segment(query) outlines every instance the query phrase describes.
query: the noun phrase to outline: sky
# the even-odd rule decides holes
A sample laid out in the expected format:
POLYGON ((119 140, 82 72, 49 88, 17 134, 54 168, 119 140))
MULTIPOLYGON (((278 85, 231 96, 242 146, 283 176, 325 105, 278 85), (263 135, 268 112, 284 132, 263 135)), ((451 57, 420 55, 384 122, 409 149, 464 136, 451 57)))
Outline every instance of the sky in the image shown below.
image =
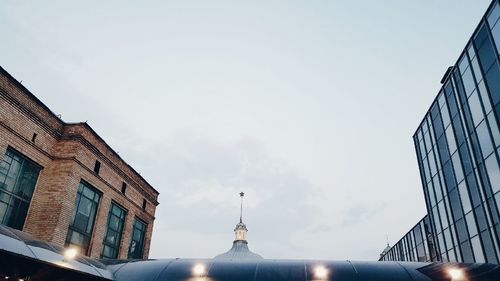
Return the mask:
POLYGON ((267 258, 376 260, 388 240, 392 246, 426 214, 412 136, 440 88, 440 81, 447 67, 454 64, 491 0, 403 0, 217 1, 30 1, 4 0, 0 5, 0 64, 66 122, 86 121, 116 151, 160 192, 150 254, 150 258, 210 258, 229 249, 234 238, 233 229, 239 218, 239 191, 245 191, 244 220, 249 230, 249 249, 267 258))

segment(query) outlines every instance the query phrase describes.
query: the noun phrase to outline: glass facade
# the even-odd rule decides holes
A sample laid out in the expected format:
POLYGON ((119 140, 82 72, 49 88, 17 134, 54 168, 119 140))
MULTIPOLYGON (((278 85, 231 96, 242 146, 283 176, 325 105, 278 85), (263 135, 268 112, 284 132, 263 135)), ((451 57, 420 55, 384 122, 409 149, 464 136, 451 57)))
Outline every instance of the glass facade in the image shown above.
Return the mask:
MULTIPOLYGON (((499 167, 500 139, 499 127, 500 117, 500 66, 499 62, 500 40, 500 5, 498 0, 494 0, 451 72, 446 78, 438 95, 413 137, 416 149, 428 214, 428 222, 433 238, 436 254, 429 257, 431 261, 482 262, 499 263, 500 225, 499 207, 500 201, 500 171, 499 167)), ((403 255, 396 249, 397 254, 382 257, 383 260, 408 260, 403 249, 403 255)))
POLYGON ((433 260, 436 256, 434 237, 429 221, 429 217, 426 216, 389 250, 382 255, 381 260, 388 261, 392 261, 394 260, 403 261, 428 262, 433 260))
POLYGON ((139 220, 140 219, 135 218, 133 226, 132 237, 131 242, 129 247, 128 258, 131 259, 142 259, 143 257, 144 241, 146 230, 146 224, 139 220))
POLYGON ((22 231, 31 200, 41 167, 26 158, 12 149, 8 149, 0 165, 0 223, 22 231))
POLYGON ((88 251, 94 225, 98 205, 100 198, 100 194, 91 186, 84 182, 80 182, 76 197, 75 206, 72 216, 72 221, 69 228, 66 240, 66 246, 75 246, 80 249, 80 253, 88 255, 88 251))
POLYGON ((118 256, 118 252, 121 240, 122 233, 126 212, 123 208, 112 202, 108 217, 107 231, 106 232, 103 243, 103 248, 101 258, 116 259, 118 256))

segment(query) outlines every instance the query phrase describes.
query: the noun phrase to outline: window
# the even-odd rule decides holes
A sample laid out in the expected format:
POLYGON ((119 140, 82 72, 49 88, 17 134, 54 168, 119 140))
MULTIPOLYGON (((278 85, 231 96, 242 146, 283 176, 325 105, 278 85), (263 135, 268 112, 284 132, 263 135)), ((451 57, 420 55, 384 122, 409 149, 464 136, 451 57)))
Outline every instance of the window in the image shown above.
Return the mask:
POLYGON ((96 160, 95 164, 94 169, 93 171, 97 174, 99 174, 101 164, 100 162, 96 160))
POLYGON ((0 223, 16 229, 22 230, 30 203, 31 199, 41 167, 9 148, 0 164, 0 223))
POLYGON ((475 261, 476 262, 481 263, 485 262, 484 256, 479 238, 479 236, 475 236, 475 237, 471 239, 471 243, 473 250, 475 261))
POLYGON ((144 240, 145 236, 146 228, 146 224, 139 220, 140 219, 135 218, 133 226, 132 237, 131 242, 129 247, 128 258, 131 259, 142 259, 143 257, 144 240))
POLYGON ((142 209, 145 210, 147 205, 147 203, 146 199, 143 199, 142 205, 142 209))
POLYGON ((89 185, 83 182, 81 182, 78 189, 75 204, 75 206, 72 217, 72 221, 69 227, 65 245, 72 245, 80 248, 80 252, 84 254, 88 254, 88 248, 92 233, 97 210, 100 198, 100 194, 93 188, 89 185))
POLYGON ((116 259, 118 256, 118 252, 120 245, 122 233, 126 211, 115 203, 112 202, 108 217, 107 231, 104 237, 102 253, 101 254, 101 258, 116 259))
POLYGON ((485 158, 493 152, 493 146, 492 142, 490 138, 490 135, 486 122, 482 122, 477 128, 476 130, 483 157, 485 158))
POLYGON ((122 182, 121 193, 124 194, 126 193, 127 184, 124 182, 122 182))
POLYGON ((478 95, 476 91, 474 91, 474 92, 470 97, 468 101, 469 101, 470 110, 474 123, 475 127, 483 120, 485 115, 483 113, 478 95))
POLYGON ((485 164, 488 174, 493 194, 499 191, 500 189, 500 170, 498 165, 498 161, 493 153, 487 160, 486 158, 485 164))

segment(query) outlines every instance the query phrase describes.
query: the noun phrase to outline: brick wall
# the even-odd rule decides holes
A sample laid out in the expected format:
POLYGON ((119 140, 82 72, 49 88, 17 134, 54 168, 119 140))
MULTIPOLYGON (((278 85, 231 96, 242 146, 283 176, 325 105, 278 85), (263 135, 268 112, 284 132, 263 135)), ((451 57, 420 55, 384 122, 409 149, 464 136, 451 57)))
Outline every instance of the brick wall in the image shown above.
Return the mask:
POLYGON ((126 258, 130 242, 133 222, 136 216, 148 224, 145 242, 144 258, 148 257, 156 207, 159 193, 96 134, 94 130, 86 123, 67 124, 56 116, 32 94, 0 67, 0 158, 9 147, 17 151, 43 167, 37 182, 23 230, 38 238, 64 247, 79 184, 83 180, 90 184, 102 194, 97 213, 91 241, 89 255, 98 259, 102 250, 102 244, 107 226, 109 209, 112 201, 118 203, 127 211, 118 258, 126 258), (98 175, 93 170, 96 160, 102 164, 98 175), (120 193, 123 181, 128 185, 125 194, 120 193), (147 199, 146 210, 142 209, 143 199, 147 199), (37 137, 32 141, 33 134, 37 137))

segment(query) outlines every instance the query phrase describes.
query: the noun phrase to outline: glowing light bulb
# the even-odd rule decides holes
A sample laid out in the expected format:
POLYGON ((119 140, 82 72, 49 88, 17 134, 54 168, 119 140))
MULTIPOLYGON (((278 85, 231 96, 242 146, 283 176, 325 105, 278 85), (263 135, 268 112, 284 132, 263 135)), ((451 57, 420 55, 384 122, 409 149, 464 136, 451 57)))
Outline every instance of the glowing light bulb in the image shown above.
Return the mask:
POLYGON ((75 248, 69 248, 64 251, 64 256, 65 260, 70 260, 75 258, 78 253, 78 250, 75 248))
POLYGON ((320 280, 327 279, 328 275, 328 269, 321 265, 319 265, 314 268, 314 274, 315 278, 320 280))
POLYGON ((458 268, 450 268, 448 271, 449 274, 452 280, 453 281, 463 280, 464 274, 463 275, 463 270, 458 268))
POLYGON ((193 275, 197 276, 201 276, 206 274, 206 269, 205 265, 201 264, 198 264, 193 267, 193 275))

